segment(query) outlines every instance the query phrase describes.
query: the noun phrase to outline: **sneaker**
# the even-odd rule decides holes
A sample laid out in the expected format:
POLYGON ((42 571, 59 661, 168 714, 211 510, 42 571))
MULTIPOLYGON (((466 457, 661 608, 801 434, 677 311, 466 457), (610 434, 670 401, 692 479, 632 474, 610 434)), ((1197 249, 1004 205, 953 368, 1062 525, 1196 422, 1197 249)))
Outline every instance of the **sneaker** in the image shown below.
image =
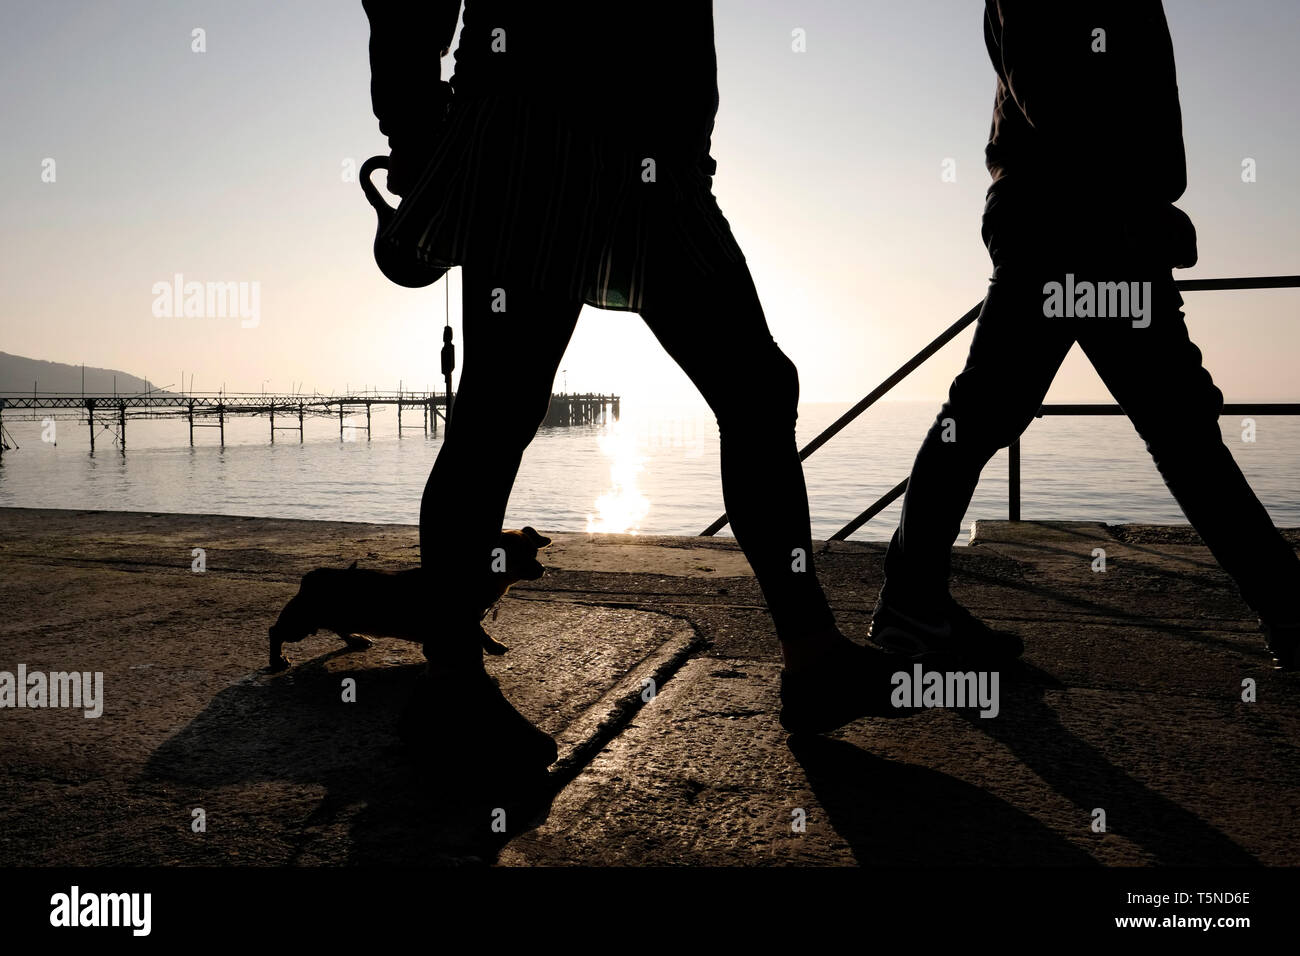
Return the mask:
POLYGON ((861 646, 846 639, 822 666, 806 671, 792 672, 782 669, 780 725, 789 733, 823 733, 831 731, 861 717, 905 717, 914 715, 916 710, 897 708, 891 704, 892 679, 899 662, 871 648, 861 646))
POLYGON ((1297 649, 1300 644, 1300 626, 1275 627, 1261 622, 1260 630, 1264 633, 1267 648, 1273 656, 1275 669, 1288 671, 1297 669, 1297 649))
POLYGON ((939 655, 969 662, 1000 663, 1020 657, 1024 649, 1023 641, 1017 635, 992 628, 980 621, 951 597, 930 611, 901 610, 897 605, 878 603, 869 630, 869 640, 887 652, 914 657, 925 655, 939 655))

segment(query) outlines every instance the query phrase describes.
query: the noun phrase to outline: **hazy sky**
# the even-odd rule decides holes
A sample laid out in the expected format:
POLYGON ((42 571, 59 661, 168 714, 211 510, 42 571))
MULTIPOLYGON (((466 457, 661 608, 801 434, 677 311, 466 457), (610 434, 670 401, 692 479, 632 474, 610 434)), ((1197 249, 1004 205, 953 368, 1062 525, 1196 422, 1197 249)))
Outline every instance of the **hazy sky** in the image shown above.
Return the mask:
MULTIPOLYGON (((443 286, 416 292, 390 286, 370 261, 373 216, 344 166, 385 150, 368 99, 367 23, 358 0, 48 1, 6 5, 0 35, 0 150, 3 304, 0 349, 37 358, 121 368, 165 385, 192 373, 198 390, 288 390, 294 382, 325 391, 365 385, 422 387, 435 381, 443 311, 443 286), (179 273, 188 280, 257 282, 261 323, 244 329, 238 319, 154 317, 154 285, 179 273), (205 30, 207 52, 191 52, 193 29, 205 30), (54 159, 55 182, 42 181, 47 159, 54 159)), ((983 47, 979 0, 716 0, 715 11, 721 102, 712 152, 720 167, 713 187, 750 261, 775 336, 800 368, 805 400, 855 401, 982 296, 990 267, 978 233, 987 175, 981 163, 995 81, 983 47), (807 30, 807 53, 791 51, 794 28, 807 30), (957 182, 940 181, 946 158, 956 160, 957 182)), ((1295 96, 1300 87, 1300 4, 1292 0, 1165 0, 1179 67, 1191 183, 1183 202, 1200 232, 1200 265, 1184 277, 1300 273, 1300 147, 1295 96), (1258 182, 1240 180, 1244 157, 1257 160, 1258 182)), ((1295 399, 1300 291, 1188 294, 1189 323, 1229 401, 1295 399)), ((564 364, 570 390, 618 391, 632 400, 687 398, 693 391, 634 315, 587 309, 564 364)), ((939 398, 962 362, 967 334, 899 388, 897 398, 939 398)), ((1056 400, 1103 400, 1106 392, 1076 350, 1051 393, 1056 400)), ((458 325, 459 273, 452 277, 452 320, 458 325)))

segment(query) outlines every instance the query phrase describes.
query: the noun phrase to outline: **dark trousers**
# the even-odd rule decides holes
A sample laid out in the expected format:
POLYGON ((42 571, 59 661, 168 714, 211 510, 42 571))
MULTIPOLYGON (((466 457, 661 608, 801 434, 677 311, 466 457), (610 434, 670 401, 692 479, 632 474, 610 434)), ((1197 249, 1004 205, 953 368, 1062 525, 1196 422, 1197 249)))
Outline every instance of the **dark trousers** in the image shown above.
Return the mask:
POLYGON ((1149 325, 1137 328, 1129 318, 1047 318, 1045 284, 1065 281, 1066 270, 1030 263, 1029 258, 997 262, 966 363, 915 459, 900 521, 887 552, 882 600, 913 605, 946 597, 952 547, 984 466, 997 451, 1013 442, 1030 425, 1067 353, 1076 340, 1144 441, 1163 478, 1188 519, 1224 569, 1233 577, 1247 603, 1266 621, 1296 622, 1300 591, 1300 561, 1276 529, 1223 442, 1217 422, 1224 398, 1201 363, 1202 355, 1189 337, 1181 308, 1183 301, 1168 270, 1108 266, 1086 271, 1075 279, 1151 281, 1149 325))
MULTIPOLYGON (((682 280, 683 271, 661 270, 662 282, 650 282, 641 316, 661 344, 695 384, 715 414, 719 426, 724 504, 736 537, 753 568, 783 642, 834 627, 833 616, 813 568, 807 495, 795 437, 798 379, 796 369, 771 336, 747 266, 743 262, 703 280, 682 280)), ((420 514, 422 564, 437 576, 445 614, 488 568, 522 456, 546 413, 556 373, 576 323, 582 302, 531 290, 507 277, 486 275, 467 265, 464 271, 464 366, 450 427, 424 491, 420 514), (505 289, 506 311, 493 311, 496 289, 505 289)))

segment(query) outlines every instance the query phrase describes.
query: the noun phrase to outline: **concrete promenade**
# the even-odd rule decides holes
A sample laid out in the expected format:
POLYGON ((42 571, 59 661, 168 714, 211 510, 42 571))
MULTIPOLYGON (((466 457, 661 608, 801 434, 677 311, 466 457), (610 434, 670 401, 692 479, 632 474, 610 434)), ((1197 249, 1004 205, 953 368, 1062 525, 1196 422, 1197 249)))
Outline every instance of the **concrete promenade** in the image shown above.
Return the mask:
MULTIPOLYGON (((459 797, 468 782, 438 771, 436 740, 424 751, 399 737, 398 726, 423 662, 419 647, 390 639, 355 653, 326 633, 288 647, 292 669, 268 674, 265 632, 305 571, 320 565, 401 568, 417 563, 415 527, 211 516, 0 509, 0 672, 102 671, 103 716, 87 720, 79 709, 0 709, 0 864, 498 864, 503 865, 1300 864, 1300 677, 1275 673, 1246 607, 1190 529, 1058 522, 979 522, 972 547, 956 551, 953 593, 978 615, 1025 636, 1025 661, 1001 673, 999 715, 985 720, 972 711, 930 710, 908 720, 863 719, 830 736, 795 741, 777 724, 779 650, 750 569, 732 539, 561 534, 541 556, 549 574, 512 590, 488 630, 512 649, 487 665, 515 707, 558 740, 562 757, 535 795, 468 804, 459 797), (343 679, 355 679, 356 703, 341 701, 343 679), (194 549, 205 549, 206 571, 193 572, 194 549), (1105 549, 1106 571, 1093 571, 1095 548, 1105 549), (1097 809, 1105 811, 1106 832, 1093 831, 1097 809), (1242 701, 1244 680, 1252 680, 1256 700, 1242 701), (192 828, 201 807, 205 832, 192 828)), ((836 543, 817 561, 844 632, 863 641, 880 579, 882 545, 836 543)))

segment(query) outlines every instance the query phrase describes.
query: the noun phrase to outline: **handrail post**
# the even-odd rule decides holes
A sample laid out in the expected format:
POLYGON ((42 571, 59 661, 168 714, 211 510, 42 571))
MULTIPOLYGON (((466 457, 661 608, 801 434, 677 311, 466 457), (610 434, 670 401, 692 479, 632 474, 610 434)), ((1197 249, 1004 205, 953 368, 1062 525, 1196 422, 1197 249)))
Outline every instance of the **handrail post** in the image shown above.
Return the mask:
POLYGON ((1020 440, 1018 436, 1008 447, 1008 517, 1010 521, 1021 521, 1020 492, 1020 473, 1021 467, 1020 440))

